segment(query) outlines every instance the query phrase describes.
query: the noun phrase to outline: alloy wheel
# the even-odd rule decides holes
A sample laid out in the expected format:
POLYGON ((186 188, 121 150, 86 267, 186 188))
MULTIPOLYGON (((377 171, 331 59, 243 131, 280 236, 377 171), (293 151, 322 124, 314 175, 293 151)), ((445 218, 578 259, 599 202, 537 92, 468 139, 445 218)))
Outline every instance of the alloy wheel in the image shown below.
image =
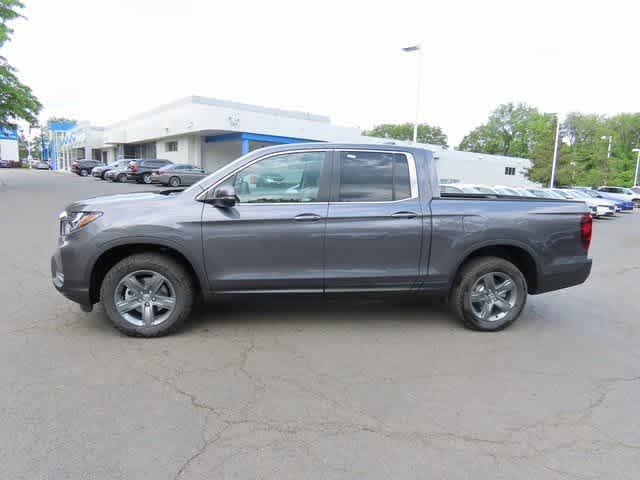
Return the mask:
POLYGON ((155 326, 161 324, 169 318, 176 308, 176 296, 174 287, 166 277, 156 272, 149 270, 139 270, 127 275, 120 280, 114 292, 114 301, 116 309, 123 319, 134 326, 155 326))
POLYGON ((501 320, 508 315, 515 306, 518 300, 518 290, 515 282, 510 276, 503 272, 491 272, 480 276, 472 286, 470 296, 471 311, 478 320, 489 322, 496 322, 501 320))

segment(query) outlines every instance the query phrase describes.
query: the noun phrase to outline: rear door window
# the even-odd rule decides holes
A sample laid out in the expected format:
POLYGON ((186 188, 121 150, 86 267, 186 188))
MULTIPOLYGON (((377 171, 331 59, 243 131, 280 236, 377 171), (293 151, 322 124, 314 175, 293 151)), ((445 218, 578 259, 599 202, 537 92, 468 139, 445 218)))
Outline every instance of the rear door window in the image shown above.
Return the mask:
POLYGON ((411 184, 407 157, 403 154, 383 152, 359 151, 342 151, 339 155, 339 185, 338 202, 380 202, 400 200, 411 197, 411 184))

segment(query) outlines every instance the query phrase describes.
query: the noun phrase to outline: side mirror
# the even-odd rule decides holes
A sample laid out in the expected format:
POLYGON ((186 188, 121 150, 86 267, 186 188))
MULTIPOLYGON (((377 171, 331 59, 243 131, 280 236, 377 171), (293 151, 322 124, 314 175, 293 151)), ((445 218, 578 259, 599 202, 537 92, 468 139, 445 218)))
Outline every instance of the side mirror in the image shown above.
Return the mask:
POLYGON ((230 208, 235 206, 238 200, 234 186, 228 185, 224 185, 215 189, 213 193, 212 197, 209 203, 216 207, 221 208, 230 208))

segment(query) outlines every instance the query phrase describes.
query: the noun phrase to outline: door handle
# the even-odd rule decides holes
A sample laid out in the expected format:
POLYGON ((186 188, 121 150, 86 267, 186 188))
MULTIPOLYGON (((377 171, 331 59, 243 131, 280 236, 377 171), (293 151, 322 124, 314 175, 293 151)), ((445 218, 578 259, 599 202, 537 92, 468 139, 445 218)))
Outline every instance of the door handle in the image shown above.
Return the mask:
POLYGON ((414 218, 418 216, 415 212, 403 211, 401 212, 397 212, 391 215, 391 217, 396 218, 401 218, 410 219, 414 218))
POLYGON ((293 218, 294 221, 299 222, 314 222, 320 220, 322 217, 319 215, 311 213, 304 213, 298 215, 293 218))

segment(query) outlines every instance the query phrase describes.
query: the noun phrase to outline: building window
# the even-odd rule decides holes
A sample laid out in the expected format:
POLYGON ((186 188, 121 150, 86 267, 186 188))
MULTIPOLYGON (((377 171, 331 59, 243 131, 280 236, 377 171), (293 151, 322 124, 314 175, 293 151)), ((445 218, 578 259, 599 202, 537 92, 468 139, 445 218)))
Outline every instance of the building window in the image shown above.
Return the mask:
POLYGON ((511 176, 515 175, 516 171, 516 168, 514 167, 505 167, 505 175, 511 175, 511 176))
POLYGON ((178 151, 178 142, 176 141, 168 141, 170 142, 165 142, 165 152, 174 152, 178 151))

